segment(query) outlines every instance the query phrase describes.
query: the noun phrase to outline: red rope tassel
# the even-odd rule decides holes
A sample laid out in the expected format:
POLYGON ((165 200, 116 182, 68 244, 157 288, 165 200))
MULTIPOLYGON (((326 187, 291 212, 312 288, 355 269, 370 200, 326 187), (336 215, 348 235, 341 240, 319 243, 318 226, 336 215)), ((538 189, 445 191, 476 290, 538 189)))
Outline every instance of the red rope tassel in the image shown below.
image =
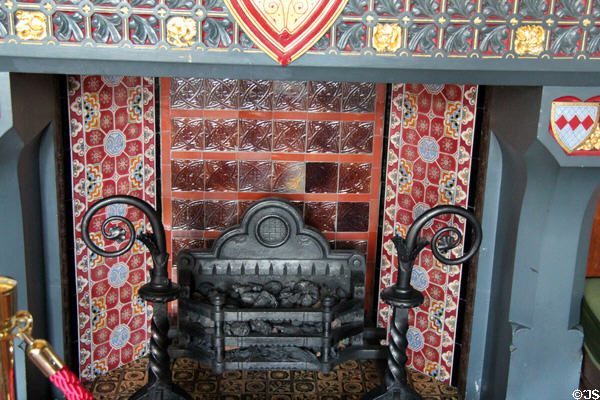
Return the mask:
POLYGON ((89 391, 84 388, 78 379, 67 367, 63 367, 62 369, 49 377, 50 381, 59 389, 61 390, 68 400, 93 400, 93 398, 89 391))

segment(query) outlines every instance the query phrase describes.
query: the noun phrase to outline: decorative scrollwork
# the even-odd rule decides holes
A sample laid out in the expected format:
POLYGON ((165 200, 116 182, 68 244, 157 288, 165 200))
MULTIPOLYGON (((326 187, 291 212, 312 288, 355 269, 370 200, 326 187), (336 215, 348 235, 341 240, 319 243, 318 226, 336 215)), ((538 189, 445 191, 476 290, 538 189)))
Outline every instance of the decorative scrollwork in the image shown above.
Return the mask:
POLYGON ((393 307, 393 311, 391 323, 391 337, 387 362, 388 366, 385 376, 385 385, 374 390, 367 395, 366 399, 374 400, 395 399, 417 400, 421 398, 407 383, 405 370, 407 341, 406 336, 408 325, 408 308, 416 307, 423 303, 424 295, 410 286, 410 280, 414 263, 421 250, 429 245, 435 258, 443 263, 452 265, 464 263, 475 255, 481 245, 482 235, 481 225, 471 212, 463 208, 450 205, 445 205, 432 208, 420 215, 409 228, 405 238, 397 235, 392 239, 397 249, 398 255, 398 275, 396 284, 381 292, 381 299, 393 307), (419 236, 421 230, 435 218, 445 214, 455 215, 465 218, 473 228, 473 234, 471 238, 471 246, 467 252, 456 258, 448 258, 445 254, 459 247, 464 239, 462 234, 455 226, 447 226, 437 230, 430 239, 419 236))
POLYGON ((445 206, 437 206, 425 212, 415 220, 409 229, 406 236, 406 246, 410 249, 416 248, 424 243, 431 246, 432 253, 439 261, 445 264, 452 265, 462 264, 472 258, 478 250, 482 239, 482 234, 481 225, 473 214, 467 210, 460 207, 447 205, 445 206), (442 255, 459 246, 462 241, 462 235, 456 227, 451 226, 447 226, 435 232, 430 241, 418 236, 419 232, 432 220, 437 217, 446 214, 452 214, 465 218, 474 228, 473 243, 470 249, 460 257, 451 259, 442 255))
POLYGON ((168 352, 169 338, 168 339, 169 321, 167 307, 167 303, 179 297, 179 286, 171 282, 167 274, 167 264, 169 255, 166 250, 166 240, 164 228, 159 215, 150 204, 140 199, 131 196, 121 195, 114 195, 100 200, 90 207, 83 217, 81 229, 83 240, 90 250, 104 257, 116 257, 125 253, 130 250, 136 239, 142 242, 151 254, 154 266, 150 273, 150 282, 142 286, 139 291, 139 295, 145 302, 154 302, 154 310, 151 327, 151 339, 149 345, 150 353, 148 383, 137 392, 131 398, 136 400, 147 399, 157 400, 192 399, 188 394, 172 382, 171 375, 170 360, 168 352), (103 221, 100 231, 105 239, 121 244, 126 241, 126 245, 114 251, 108 251, 100 248, 92 239, 89 231, 92 220, 102 209, 115 204, 124 204, 132 206, 141 211, 149 221, 152 228, 152 233, 147 232, 137 233, 133 224, 129 219, 121 215, 110 215, 103 221))
POLYGON ((102 222, 101 231, 104 238, 110 241, 114 241, 120 244, 127 239, 127 244, 117 250, 109 251, 102 249, 93 241, 89 232, 90 224, 94 216, 107 206, 115 204, 125 204, 133 206, 139 209, 149 219, 153 233, 152 237, 155 244, 155 248, 149 248, 150 253, 154 257, 161 253, 166 253, 166 242, 164 229, 156 212, 149 204, 135 197, 122 195, 108 196, 94 204, 86 213, 82 221, 82 231, 83 239, 86 245, 91 251, 104 257, 116 257, 124 254, 131 249, 136 239, 142 239, 142 234, 137 234, 132 222, 128 219, 119 215, 110 216, 102 222), (116 222, 122 222, 127 228, 127 230, 120 225, 115 225, 116 222))

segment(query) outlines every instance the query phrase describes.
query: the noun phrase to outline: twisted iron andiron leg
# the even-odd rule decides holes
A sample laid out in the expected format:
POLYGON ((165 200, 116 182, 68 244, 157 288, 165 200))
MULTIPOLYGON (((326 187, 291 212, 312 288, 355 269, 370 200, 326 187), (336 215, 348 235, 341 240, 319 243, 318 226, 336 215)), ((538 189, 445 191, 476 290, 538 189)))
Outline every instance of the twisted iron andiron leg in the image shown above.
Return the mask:
POLYGON ((82 235, 85 243, 92 252, 104 257, 116 257, 129 251, 133 245, 136 239, 141 241, 151 254, 154 266, 150 271, 150 281, 139 289, 139 295, 144 301, 153 303, 153 314, 151 326, 151 336, 149 347, 148 383, 134 394, 130 399, 141 400, 191 400, 190 396, 172 381, 171 364, 167 350, 169 343, 168 335, 169 325, 169 318, 167 308, 168 302, 175 300, 179 295, 179 287, 168 278, 167 268, 169 255, 166 250, 166 239, 164 229, 159 216, 151 205, 140 199, 131 196, 117 195, 105 198, 94 204, 85 214, 82 223, 82 235), (90 224, 94 216, 102 209, 112 204, 127 204, 140 210, 148 219, 152 228, 152 233, 136 233, 133 223, 125 217, 118 215, 108 216, 101 225, 101 232, 104 238, 111 241, 115 241, 119 244, 127 241, 126 245, 114 251, 107 251, 100 248, 92 241, 89 231, 90 224), (126 225, 127 230, 122 227, 126 225))
POLYGON ((381 299, 392 307, 393 311, 390 333, 389 351, 384 384, 376 388, 365 396, 363 400, 418 400, 422 398, 408 385, 405 366, 407 360, 406 351, 408 344, 406 337, 408 326, 408 309, 421 305, 424 300, 424 296, 410 285, 411 276, 414 263, 418 255, 423 248, 430 244, 434 257, 444 264, 451 265, 461 264, 473 257, 478 250, 482 239, 481 225, 473 214, 465 209, 454 206, 438 206, 427 211, 417 218, 410 227, 405 239, 398 235, 392 239, 397 250, 398 256, 398 274, 396 284, 384 290, 381 294, 381 299), (473 234, 471 238, 472 245, 468 251, 459 257, 451 259, 443 256, 462 243, 462 235, 458 229, 453 226, 447 226, 435 232, 430 240, 417 235, 431 219, 443 214, 453 214, 466 218, 473 228, 473 234))

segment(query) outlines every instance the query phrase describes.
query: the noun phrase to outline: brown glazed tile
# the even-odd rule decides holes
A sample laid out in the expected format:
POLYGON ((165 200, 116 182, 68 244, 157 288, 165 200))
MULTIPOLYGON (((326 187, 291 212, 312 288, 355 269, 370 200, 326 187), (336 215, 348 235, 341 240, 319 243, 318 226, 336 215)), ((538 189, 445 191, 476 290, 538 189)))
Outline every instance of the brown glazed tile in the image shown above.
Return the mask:
POLYGON ((307 111, 307 82, 291 81, 273 81, 273 110, 282 111, 307 111))
POLYGON ((369 193, 371 184, 371 163, 340 163, 339 176, 340 176, 339 183, 339 193, 369 193))
POLYGON ((342 112, 363 113, 371 113, 375 111, 375 106, 377 87, 375 83, 344 82, 342 85, 342 112))
POLYGON ((240 151, 271 152, 272 130, 272 124, 271 120, 239 120, 239 143, 240 141, 239 149, 240 151))
POLYGON ((171 148, 174 150, 203 150, 204 146, 204 133, 203 135, 204 127, 204 121, 200 118, 173 118, 171 121, 171 148))
POLYGON ((239 191, 256 192, 271 192, 272 172, 272 164, 270 160, 262 161, 239 161, 239 191))
POLYGON ((240 90, 240 109, 245 110, 250 110, 263 111, 272 109, 273 81, 259 80, 254 81, 244 80, 239 82, 240 90))
POLYGON ((239 81, 230 79, 208 79, 204 80, 205 104, 206 109, 217 109, 221 110, 234 109, 238 109, 238 99, 239 89, 238 87, 239 81))
POLYGON ((312 112, 339 112, 341 108, 342 86, 340 82, 320 82, 317 81, 308 83, 308 110, 312 112))
POLYGON ((205 230, 221 230, 236 225, 238 221, 237 205, 236 201, 217 200, 215 201, 205 201, 205 230))
POLYGON ((336 202, 305 202, 305 223, 321 231, 335 231, 336 202))
POLYGON ((172 160, 172 175, 171 179, 172 191, 204 191, 204 168, 203 161, 199 160, 172 160))
POLYGON ((174 199, 172 202, 172 224, 173 230, 200 230, 204 229, 204 202, 200 200, 182 200, 174 199))
POLYGON ((305 190, 305 164, 302 162, 273 162, 273 192, 290 193, 303 193, 305 190))
POLYGON ((369 223, 369 202, 338 202, 337 225, 337 232, 367 232, 369 223))
POLYGON ((306 121, 300 120, 275 120, 273 124, 273 152, 305 152, 306 148, 306 121))
POLYGON ((346 122, 342 122, 341 131, 341 153, 373 153, 374 126, 373 122, 344 121, 346 122))
POLYGON ((245 212, 254 202, 255 201, 247 200, 242 200, 238 201, 238 210, 239 220, 241 221, 242 218, 245 212))
POLYGON ((340 129, 340 121, 309 121, 307 128, 307 152, 312 153, 339 153, 340 129))
POLYGON ((170 81, 170 103, 172 109, 202 109, 204 106, 203 91, 203 80, 196 78, 172 78, 170 81))
POLYGON ((304 204, 306 204, 302 201, 290 201, 291 205, 294 206, 299 213, 302 218, 304 217, 304 204))
POLYGON ((341 240, 335 242, 335 248, 339 250, 353 250, 358 251, 366 255, 368 248, 368 241, 364 240, 341 240))
POLYGON ((184 238, 173 238, 172 243, 172 260, 175 261, 179 252, 185 249, 194 249, 205 248, 204 240, 200 239, 184 238))
POLYGON ((219 160, 204 160, 205 168, 205 191, 238 191, 238 166, 237 161, 219 160))
POLYGON ((338 173, 338 164, 331 162, 308 162, 306 165, 306 193, 337 193, 338 173))
POLYGON ((236 151, 238 144, 238 121, 235 119, 216 119, 212 120, 205 120, 206 135, 205 136, 205 149, 209 151, 236 151))

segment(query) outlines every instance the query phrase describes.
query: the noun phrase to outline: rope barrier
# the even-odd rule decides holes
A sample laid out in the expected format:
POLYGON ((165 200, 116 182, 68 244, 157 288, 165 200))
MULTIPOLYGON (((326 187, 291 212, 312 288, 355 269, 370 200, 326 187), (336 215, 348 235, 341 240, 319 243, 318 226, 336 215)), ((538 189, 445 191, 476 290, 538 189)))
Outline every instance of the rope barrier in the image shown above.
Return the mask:
POLYGON ((64 394, 67 400, 93 400, 92 396, 87 389, 85 389, 78 379, 67 367, 63 367, 62 369, 49 377, 50 381, 64 394))

